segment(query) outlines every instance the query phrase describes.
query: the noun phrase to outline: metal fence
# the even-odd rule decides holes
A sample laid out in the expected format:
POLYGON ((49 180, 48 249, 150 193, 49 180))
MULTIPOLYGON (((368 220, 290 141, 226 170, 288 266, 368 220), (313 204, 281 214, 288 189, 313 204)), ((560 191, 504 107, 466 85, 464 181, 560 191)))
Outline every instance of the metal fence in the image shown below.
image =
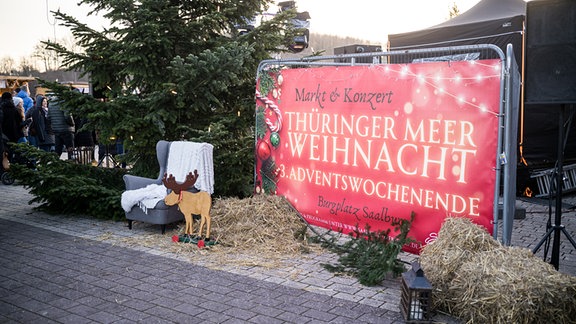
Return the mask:
POLYGON ((498 240, 499 218, 499 210, 502 209, 503 221, 501 242, 505 245, 510 245, 512 227, 515 211, 516 187, 517 133, 520 81, 512 47, 509 43, 506 54, 495 44, 476 45, 387 51, 304 57, 295 59, 275 59, 262 61, 258 67, 257 80, 262 73, 269 69, 288 68, 303 68, 327 66, 355 66, 433 62, 470 61, 484 59, 499 59, 502 65, 500 79, 500 97, 498 137, 498 147, 494 157, 496 172, 494 201, 493 236, 498 240))

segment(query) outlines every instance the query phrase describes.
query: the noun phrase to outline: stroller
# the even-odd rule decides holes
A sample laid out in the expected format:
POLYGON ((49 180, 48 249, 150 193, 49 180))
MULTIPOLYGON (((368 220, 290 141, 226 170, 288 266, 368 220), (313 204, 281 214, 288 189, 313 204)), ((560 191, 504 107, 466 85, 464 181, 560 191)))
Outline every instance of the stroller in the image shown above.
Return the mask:
POLYGON ((8 144, 9 140, 4 133, 2 137, 4 152, 2 152, 1 175, 1 182, 5 185, 10 185, 14 183, 15 179, 11 175, 9 171, 11 164, 25 165, 30 168, 34 167, 33 163, 21 155, 16 153, 11 150, 8 144))
POLYGON ((1 170, 1 180, 3 184, 7 185, 11 185, 14 181, 14 180, 10 175, 9 171, 10 163, 10 153, 8 149, 8 139, 6 135, 2 134, 2 147, 5 149, 1 152, 2 157, 1 170))

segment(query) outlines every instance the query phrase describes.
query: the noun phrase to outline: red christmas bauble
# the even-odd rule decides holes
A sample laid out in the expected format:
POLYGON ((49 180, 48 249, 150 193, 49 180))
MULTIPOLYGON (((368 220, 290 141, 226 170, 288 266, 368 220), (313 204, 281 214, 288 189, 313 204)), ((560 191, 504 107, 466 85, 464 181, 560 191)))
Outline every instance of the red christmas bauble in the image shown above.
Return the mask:
POLYGON ((267 142, 263 141, 262 141, 258 144, 257 149, 257 154, 260 159, 264 161, 270 158, 271 152, 270 146, 267 142))

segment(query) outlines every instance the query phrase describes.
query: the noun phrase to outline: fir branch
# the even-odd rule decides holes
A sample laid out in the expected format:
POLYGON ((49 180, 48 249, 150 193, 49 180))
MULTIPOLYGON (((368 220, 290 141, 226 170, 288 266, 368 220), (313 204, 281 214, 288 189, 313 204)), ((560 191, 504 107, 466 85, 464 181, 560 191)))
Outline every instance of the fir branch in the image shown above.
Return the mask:
POLYGON ((397 236, 391 239, 390 236, 391 230, 379 231, 374 232, 370 230, 370 226, 366 224, 365 231, 361 231, 357 226, 353 232, 349 234, 349 238, 343 243, 339 242, 342 237, 341 233, 326 240, 320 243, 339 256, 338 263, 334 265, 328 264, 321 264, 324 268, 333 273, 343 273, 351 275, 357 278, 362 285, 373 286, 381 283, 388 274, 397 277, 405 270, 403 262, 398 259, 398 255, 401 251, 404 245, 414 242, 414 240, 408 237, 410 226, 414 219, 416 213, 412 212, 410 220, 403 220, 397 221, 392 224, 395 230, 400 232, 397 236))

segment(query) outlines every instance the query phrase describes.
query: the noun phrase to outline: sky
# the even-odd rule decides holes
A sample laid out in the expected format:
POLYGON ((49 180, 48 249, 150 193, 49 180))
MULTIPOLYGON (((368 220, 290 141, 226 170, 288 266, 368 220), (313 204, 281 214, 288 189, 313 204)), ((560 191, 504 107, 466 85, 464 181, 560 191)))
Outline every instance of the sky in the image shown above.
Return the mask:
MULTIPOLYGON (((385 44, 388 34, 392 34, 417 30, 435 25, 448 19, 449 10, 454 2, 462 13, 475 5, 480 0, 363 0, 347 1, 325 0, 295 0, 299 11, 308 11, 311 17, 310 21, 312 33, 318 33, 359 38, 379 44, 385 44)), ((71 39, 71 32, 66 28, 58 25, 50 11, 55 11, 59 9, 63 12, 75 17, 95 29, 99 29, 106 24, 106 19, 87 15, 91 8, 84 6, 77 6, 77 0, 2 0, 2 11, 5 13, 0 20, 0 29, 15 35, 0 47, 0 58, 11 57, 16 61, 31 54, 34 48, 40 41, 48 39, 52 40, 71 39)))

